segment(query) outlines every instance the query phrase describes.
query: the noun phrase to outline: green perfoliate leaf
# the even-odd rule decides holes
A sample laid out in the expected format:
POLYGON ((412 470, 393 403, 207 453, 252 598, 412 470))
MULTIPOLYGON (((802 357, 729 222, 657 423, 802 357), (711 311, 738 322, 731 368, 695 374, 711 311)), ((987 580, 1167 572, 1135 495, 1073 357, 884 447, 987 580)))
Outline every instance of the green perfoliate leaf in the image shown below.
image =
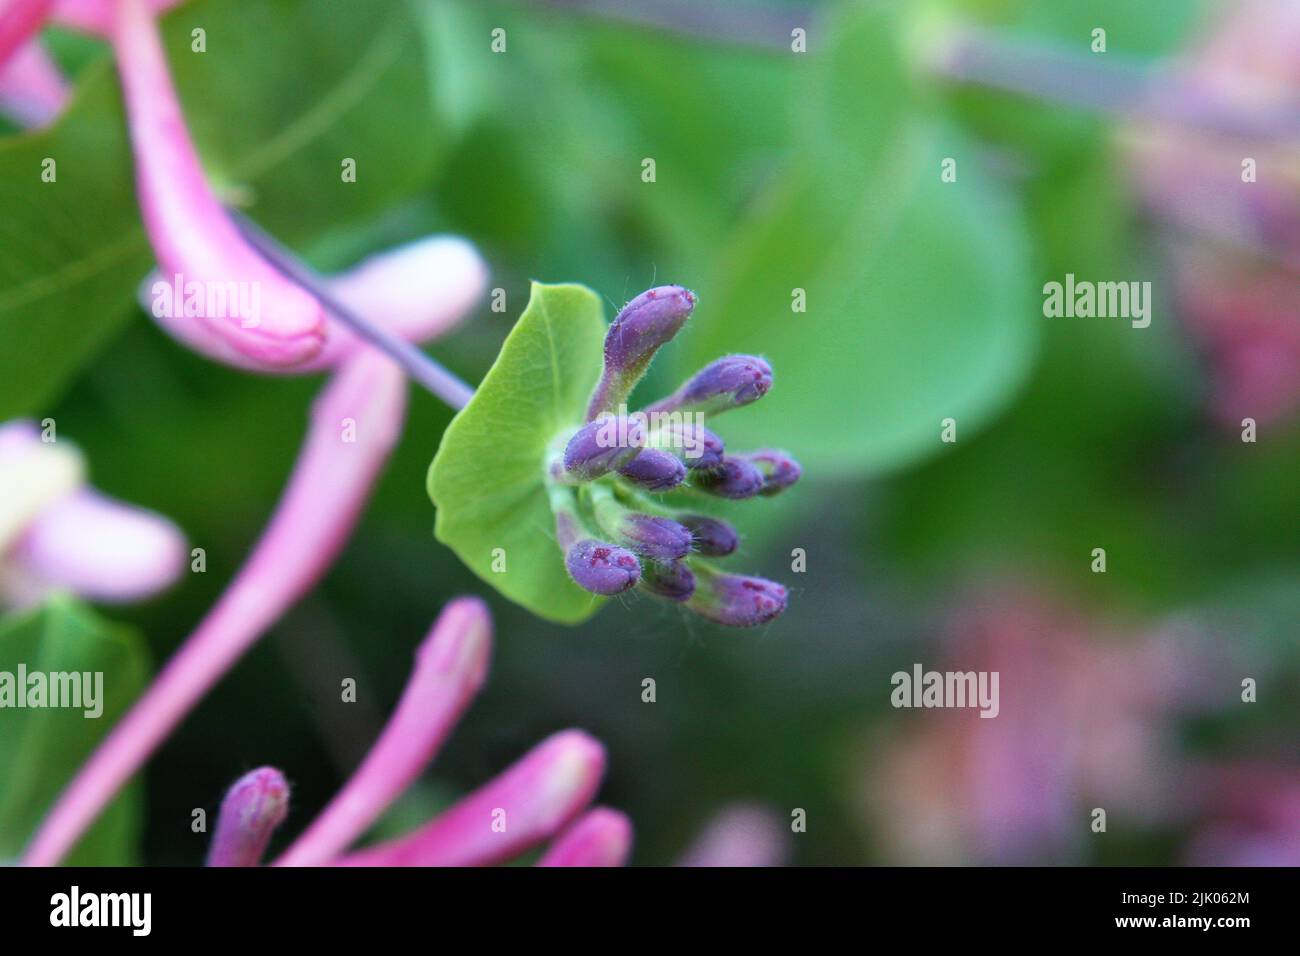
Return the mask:
MULTIPOLYGON (((149 670, 143 643, 133 631, 112 625, 70 597, 54 597, 41 608, 0 619, 0 732, 0 861, 17 857, 61 790, 144 687, 149 670), (16 682, 21 668, 29 675, 57 673, 103 675, 94 708, 89 708, 83 694, 82 707, 18 706, 16 682), (86 711, 103 709, 98 717, 86 717, 86 711)), ((74 865, 130 865, 136 862, 141 804, 137 788, 132 785, 109 806, 66 861, 74 865)))
POLYGON ((775 384, 759 411, 728 416, 723 435, 732 449, 780 444, 795 452, 810 474, 824 476, 896 467, 941 450, 938 433, 945 417, 972 428, 986 420, 1009 398, 1025 376, 1036 338, 1024 229, 1014 207, 982 170, 974 144, 950 125, 926 116, 922 95, 912 87, 897 41, 896 4, 869 7, 845 20, 823 56, 821 74, 811 90, 804 144, 751 218, 740 225, 717 270, 699 285, 701 307, 719 319, 702 325, 677 354, 682 379, 720 353, 740 352, 764 355, 774 368, 775 384), (944 162, 954 160, 955 181, 943 180, 944 162))
POLYGON ((435 532, 471 569, 507 597, 543 617, 560 623, 576 623, 591 615, 603 602, 571 582, 557 543, 545 472, 554 441, 583 422, 586 404, 601 367, 605 324, 600 298, 585 286, 533 284, 529 303, 469 404, 450 422, 429 472, 428 491, 437 509, 435 532))

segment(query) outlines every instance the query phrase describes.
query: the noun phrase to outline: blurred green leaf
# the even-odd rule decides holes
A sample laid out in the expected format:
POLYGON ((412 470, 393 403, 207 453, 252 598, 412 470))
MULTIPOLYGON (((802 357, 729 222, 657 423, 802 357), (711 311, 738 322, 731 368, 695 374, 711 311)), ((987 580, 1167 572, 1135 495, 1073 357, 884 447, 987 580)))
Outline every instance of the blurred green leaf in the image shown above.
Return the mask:
MULTIPOLYGON (((22 664, 28 674, 60 672, 102 674, 102 714, 96 718, 86 718, 84 708, 26 707, 0 710, 0 782, 0 858, 17 857, 57 795, 145 685, 149 668, 142 641, 133 631, 110 624, 70 597, 53 597, 41 608, 0 619, 0 671, 16 676, 22 664)), ((141 814, 138 790, 132 785, 109 806, 66 861, 73 865, 130 865, 136 861, 141 814)))
POLYGON ((694 333, 680 353, 683 376, 724 351, 757 352, 770 358, 777 382, 758 413, 733 416, 724 436, 733 447, 779 444, 790 448, 811 470, 822 474, 894 467, 940 449, 941 419, 953 416, 963 428, 975 428, 1007 400, 1026 372, 1035 337, 1022 224, 996 184, 983 175, 971 144, 948 126, 920 119, 897 44, 897 23, 887 8, 848 21, 829 53, 813 97, 804 149, 754 217, 739 227, 717 277, 704 283, 694 333), (943 158, 957 159, 957 182, 940 182, 943 158), (795 289, 806 290, 807 312, 795 312, 792 304, 795 289))
POLYGON ((543 477, 552 443, 565 431, 583 422, 585 405, 600 370, 605 326, 600 298, 584 286, 533 284, 530 302, 503 345, 500 354, 468 404, 449 425, 429 471, 428 491, 437 508, 436 534, 480 577, 510 598, 549 620, 573 624, 591 615, 603 603, 571 581, 554 538, 554 521, 543 477), (505 571, 494 570, 496 548, 504 551, 505 571))
MULTIPOLYGON (((166 19, 164 33, 168 55, 195 139, 215 182, 245 188, 253 197, 252 215, 289 241, 304 241, 343 221, 360 219, 401 198, 430 177, 440 139, 428 97, 421 50, 406 0, 378 0, 365 4, 338 4, 323 0, 228 2, 208 1, 183 5, 166 19), (192 52, 190 31, 199 25, 207 32, 207 53, 192 52), (341 163, 346 157, 357 161, 357 182, 342 182, 341 163)), ((134 313, 134 289, 152 261, 132 194, 133 171, 115 70, 107 56, 85 70, 70 109, 49 130, 0 140, 0 232, 6 247, 0 273, 0 420, 44 410, 69 381, 134 313), (56 162, 56 181, 42 182, 43 160, 56 162)))

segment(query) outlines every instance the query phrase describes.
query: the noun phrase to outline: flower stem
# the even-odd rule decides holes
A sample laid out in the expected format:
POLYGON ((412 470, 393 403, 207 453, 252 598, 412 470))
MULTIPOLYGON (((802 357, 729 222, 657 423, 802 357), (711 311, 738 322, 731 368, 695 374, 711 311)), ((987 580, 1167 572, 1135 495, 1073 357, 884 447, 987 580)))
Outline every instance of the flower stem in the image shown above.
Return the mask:
POLYGON ((930 73, 944 79, 1027 96, 1043 102, 1146 121, 1168 122, 1229 136, 1270 141, 1300 141, 1300 115, 1293 109, 1258 107, 1249 110, 1212 97, 1172 69, 1112 54, 1100 55, 1068 51, 1056 46, 1008 38, 981 28, 960 27, 935 46, 927 60, 930 73))
POLYGON ((474 395, 474 389, 412 344, 392 334, 345 306, 331 291, 323 279, 286 247, 261 227, 238 210, 230 210, 230 215, 245 238, 277 271, 310 293, 338 320, 359 336, 386 354, 401 366, 408 376, 454 409, 462 409, 474 395))

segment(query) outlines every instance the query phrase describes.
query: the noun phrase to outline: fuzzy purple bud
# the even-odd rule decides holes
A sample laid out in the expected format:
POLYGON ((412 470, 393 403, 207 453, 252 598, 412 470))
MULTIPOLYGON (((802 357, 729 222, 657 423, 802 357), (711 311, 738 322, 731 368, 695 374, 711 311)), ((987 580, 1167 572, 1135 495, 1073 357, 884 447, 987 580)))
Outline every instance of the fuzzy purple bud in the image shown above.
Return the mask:
POLYGON ((565 471, 569 476, 582 480, 592 480, 621 467, 636 458, 645 443, 644 428, 635 417, 602 416, 582 426, 567 443, 563 458, 565 471))
POLYGON ((636 553, 651 560, 666 563, 685 557, 690 551, 693 541, 691 532, 681 524, 669 518, 625 511, 617 525, 618 535, 623 544, 636 553))
POLYGON ((694 550, 701 555, 712 557, 724 557, 734 553, 739 544, 739 536, 731 525, 721 520, 705 516, 689 515, 679 517, 680 522, 692 532, 694 543, 694 550))
POLYGON ((704 617, 726 626, 749 627, 767 623, 782 613, 787 605, 787 590, 783 585, 761 578, 701 570, 697 577, 697 589, 687 603, 689 608, 704 617))
POLYGON ((696 578, 692 571, 681 560, 669 563, 648 563, 644 569, 641 584, 643 588, 659 596, 676 601, 687 601, 696 591, 696 578))
POLYGON ((766 480, 762 471, 755 465, 743 459, 725 456, 720 467, 706 471, 697 471, 693 479, 693 486, 712 495, 730 499, 745 499, 757 495, 763 490, 766 480))
POLYGON ((760 493, 766 496, 773 496, 797 482, 802 474, 801 465, 786 452, 773 449, 765 449, 736 456, 756 466, 764 477, 764 484, 760 493))
POLYGON ((724 444, 722 439, 703 425, 690 422, 672 422, 659 428, 650 442, 651 446, 669 450, 680 458, 688 469, 713 469, 721 464, 724 452, 724 444))
POLYGON ((646 449, 618 469, 620 475, 647 490, 659 492, 670 490, 680 484, 686 478, 686 466, 673 455, 656 449, 646 449))
POLYGON ((771 387, 773 379, 772 369, 766 361, 756 356, 730 355, 716 360, 700 371, 672 395, 651 406, 648 411, 668 411, 691 408, 706 414, 715 414, 754 402, 765 395, 771 387))
POLYGON ((628 396, 658 349, 676 335, 692 312, 696 299, 691 291, 680 286, 669 285, 655 288, 642 293, 627 303, 615 318, 607 333, 604 349, 604 370, 588 409, 588 419, 614 408, 628 396))
POLYGON ((609 596, 623 592, 636 585, 641 577, 640 565, 635 555, 623 548, 591 539, 576 542, 566 553, 566 566, 575 583, 586 590, 597 594, 609 596))

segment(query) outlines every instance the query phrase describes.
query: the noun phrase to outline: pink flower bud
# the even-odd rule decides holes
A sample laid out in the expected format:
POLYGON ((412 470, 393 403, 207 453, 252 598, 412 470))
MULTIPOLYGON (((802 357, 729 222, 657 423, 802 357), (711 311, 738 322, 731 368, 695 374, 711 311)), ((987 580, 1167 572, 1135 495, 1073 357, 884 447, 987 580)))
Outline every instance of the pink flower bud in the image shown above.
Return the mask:
POLYGON ((596 807, 582 816, 558 837, 537 863, 538 867, 616 867, 625 865, 630 854, 633 836, 632 824, 624 813, 605 807, 596 807))
POLYGON ((476 598, 461 598, 447 605, 416 654, 416 665, 396 709, 378 741, 345 786, 275 865, 318 865, 328 862, 360 836, 401 793, 405 791, 432 759, 482 685, 487 673, 491 644, 491 620, 485 604, 476 598))
POLYGON ((288 812, 289 785, 279 770, 263 767, 249 773, 236 782, 227 793, 220 810, 217 827, 208 854, 207 865, 211 867, 251 867, 259 864, 275 828, 284 820, 288 812))
POLYGON ((583 731, 570 730, 553 735, 494 780, 470 794, 422 828, 396 840, 362 850, 339 861, 343 865, 382 866, 435 866, 486 865, 509 859, 556 834, 591 802, 604 774, 606 759, 603 745, 583 731))

